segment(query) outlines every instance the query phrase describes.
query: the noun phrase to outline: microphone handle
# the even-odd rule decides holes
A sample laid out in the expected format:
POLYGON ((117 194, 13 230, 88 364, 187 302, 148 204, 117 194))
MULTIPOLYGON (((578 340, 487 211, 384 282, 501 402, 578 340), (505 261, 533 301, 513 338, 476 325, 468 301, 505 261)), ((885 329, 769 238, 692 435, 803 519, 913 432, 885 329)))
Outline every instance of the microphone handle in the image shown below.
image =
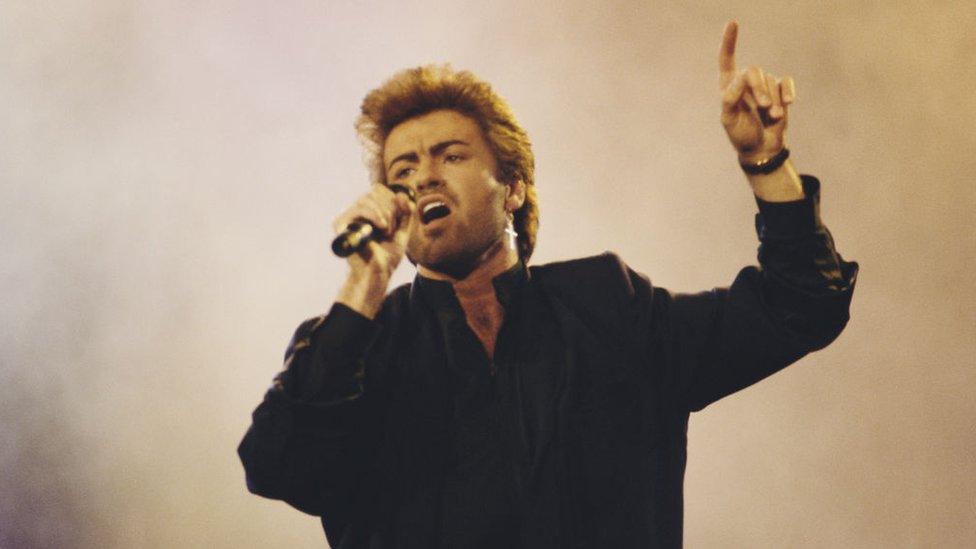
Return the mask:
MULTIPOLYGON (((333 241, 331 246, 333 253, 339 257, 347 257, 359 251, 371 240, 378 237, 381 233, 374 228, 368 221, 362 220, 356 220, 348 225, 333 241)), ((405 194, 411 202, 416 202, 416 197, 413 189, 399 184, 393 184, 388 187, 396 193, 401 193, 405 194)))

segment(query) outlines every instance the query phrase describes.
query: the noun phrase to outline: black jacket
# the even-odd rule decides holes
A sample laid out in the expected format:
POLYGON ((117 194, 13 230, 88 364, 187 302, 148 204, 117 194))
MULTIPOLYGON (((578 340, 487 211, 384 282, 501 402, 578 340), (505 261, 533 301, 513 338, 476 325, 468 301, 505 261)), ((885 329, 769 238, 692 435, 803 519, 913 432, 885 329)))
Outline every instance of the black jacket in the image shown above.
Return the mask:
MULTIPOLYGON (((759 203, 760 268, 744 267, 731 286, 693 295, 672 294, 653 285, 612 254, 529 268, 527 280, 550 308, 560 343, 555 360, 561 365, 551 412, 544 421, 522 492, 522 545, 527 548, 612 547, 680 547, 682 535, 682 493, 689 413, 768 376, 835 339, 845 325, 858 264, 843 261, 818 215, 819 182, 804 176, 806 200, 782 204, 759 203)), ((254 413, 253 424, 239 447, 251 492, 285 501, 304 512, 320 516, 330 545, 342 549, 436 548, 438 496, 450 442, 452 400, 445 382, 445 363, 436 315, 420 301, 415 284, 394 289, 373 322, 338 304, 325 316, 306 321, 298 329, 286 354, 286 367, 254 413)))

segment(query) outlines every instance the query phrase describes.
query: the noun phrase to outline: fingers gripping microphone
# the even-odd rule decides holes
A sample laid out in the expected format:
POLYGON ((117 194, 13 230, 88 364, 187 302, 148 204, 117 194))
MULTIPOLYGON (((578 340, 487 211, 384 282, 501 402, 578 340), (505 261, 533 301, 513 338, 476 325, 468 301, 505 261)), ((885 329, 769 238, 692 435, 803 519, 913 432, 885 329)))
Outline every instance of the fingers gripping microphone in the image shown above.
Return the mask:
MULTIPOLYGON (((362 220, 358 220, 349 224, 332 242, 332 250, 338 257, 347 257, 357 252, 365 247, 369 241, 378 239, 382 233, 369 222, 362 220)), ((388 187, 395 193, 404 193, 411 202, 416 202, 415 192, 411 188, 398 184, 393 184, 388 187)))

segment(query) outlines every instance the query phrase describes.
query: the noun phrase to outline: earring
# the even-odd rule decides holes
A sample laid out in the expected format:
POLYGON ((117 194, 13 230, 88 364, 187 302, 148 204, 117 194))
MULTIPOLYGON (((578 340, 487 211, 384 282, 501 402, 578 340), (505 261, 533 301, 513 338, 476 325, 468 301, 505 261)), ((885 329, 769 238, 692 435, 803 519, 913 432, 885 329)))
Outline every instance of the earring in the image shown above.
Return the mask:
POLYGON ((514 224, 514 214, 511 212, 507 212, 507 223, 505 231, 509 236, 511 240, 511 244, 514 246, 516 240, 519 234, 515 231, 514 224))

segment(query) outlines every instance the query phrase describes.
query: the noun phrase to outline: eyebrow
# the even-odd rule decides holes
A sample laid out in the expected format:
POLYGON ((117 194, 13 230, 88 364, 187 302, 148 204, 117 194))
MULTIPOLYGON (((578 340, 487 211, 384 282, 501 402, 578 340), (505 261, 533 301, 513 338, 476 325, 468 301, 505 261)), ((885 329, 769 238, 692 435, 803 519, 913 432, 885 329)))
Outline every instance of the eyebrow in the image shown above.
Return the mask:
MULTIPOLYGON (((432 156, 436 156, 452 145, 459 144, 461 145, 470 146, 470 144, 464 141, 456 139, 443 141, 430 147, 429 151, 432 156)), ((408 152, 399 155, 393 159, 386 168, 388 172, 397 162, 402 160, 415 162, 418 161, 418 155, 414 152, 408 152)))

